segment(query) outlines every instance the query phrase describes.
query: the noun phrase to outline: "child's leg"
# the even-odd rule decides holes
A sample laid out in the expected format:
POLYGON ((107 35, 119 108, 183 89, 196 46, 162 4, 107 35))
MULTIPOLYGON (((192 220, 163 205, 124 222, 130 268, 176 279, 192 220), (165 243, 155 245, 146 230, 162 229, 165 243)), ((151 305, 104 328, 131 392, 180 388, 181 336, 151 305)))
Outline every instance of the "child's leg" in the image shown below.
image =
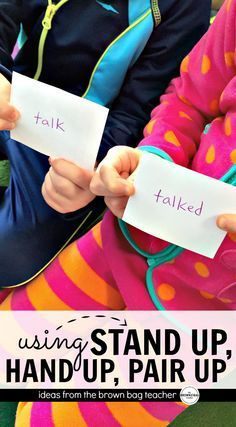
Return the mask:
MULTIPOLYGON (((48 206, 41 195, 41 187, 49 166, 47 157, 9 138, 9 132, 0 132, 0 150, 4 150, 10 162, 11 168, 11 176, 10 183, 2 198, 0 208, 0 287, 17 285, 30 279, 50 262, 53 258, 78 228, 87 215, 83 213, 75 219, 65 219, 65 215, 61 215, 48 206)), ((82 234, 104 209, 103 205, 99 202, 80 230, 78 236, 82 234)))
POLYGON ((109 271, 103 252, 100 231, 100 224, 97 224, 94 228, 83 237, 66 248, 58 257, 43 273, 26 285, 13 289, 1 305, 0 310, 120 310, 124 309, 124 304, 113 278, 109 271))
POLYGON ((119 402, 65 402, 57 402, 49 403, 44 402, 42 403, 20 403, 18 407, 15 427, 62 427, 66 426, 81 427, 165 427, 187 407, 183 404, 169 403, 163 403, 119 402))
MULTIPOLYGON (((1 306, 1 310, 28 310, 32 309, 41 310, 80 310, 84 309, 105 310, 109 309, 118 310, 125 309, 124 304, 113 277, 110 272, 103 251, 100 230, 100 223, 96 227, 78 241, 70 245, 63 252, 42 275, 24 287, 13 290, 1 306)), ((78 427, 117 427, 121 426, 130 427, 163 427, 168 425, 171 420, 181 413, 184 407, 175 403, 147 403, 133 402, 123 403, 83 402, 79 403, 75 402, 57 402, 51 403, 41 402, 29 403, 19 403, 16 419, 16 427, 63 427, 67 425, 78 427)))

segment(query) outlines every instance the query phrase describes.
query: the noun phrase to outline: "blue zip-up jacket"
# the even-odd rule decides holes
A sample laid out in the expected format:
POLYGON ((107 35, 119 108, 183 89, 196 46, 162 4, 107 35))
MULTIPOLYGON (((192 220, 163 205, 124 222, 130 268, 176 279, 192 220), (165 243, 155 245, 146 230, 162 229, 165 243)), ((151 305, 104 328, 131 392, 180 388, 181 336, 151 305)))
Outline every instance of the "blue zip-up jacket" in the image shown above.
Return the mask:
MULTIPOLYGON (((109 148, 117 144, 135 146, 141 137, 143 128, 148 120, 151 109, 155 106, 170 80, 177 74, 181 60, 208 28, 211 0, 61 0, 0 0, 0 65, 0 70, 8 76, 13 69, 19 72, 110 107, 110 111, 99 152, 98 161, 104 157, 109 148), (11 54, 22 24, 23 28, 23 46, 13 62, 11 54), (41 53, 38 61, 38 48, 40 39, 41 53)), ((104 209, 102 198, 97 198, 87 206, 74 213, 66 215, 59 214, 48 206, 40 195, 41 186, 49 167, 47 157, 9 138, 9 132, 0 132, 0 151, 4 152, 11 164, 11 180, 0 209, 0 286, 22 285, 39 273, 74 236, 79 236, 92 226, 104 209), (12 257, 14 253, 14 268, 12 268, 12 257)))
MULTIPOLYGON (((153 31, 143 51, 137 60, 127 72, 118 95, 110 104, 110 112, 99 153, 99 160, 103 158, 110 147, 117 145, 125 145, 136 146, 142 134, 142 130, 148 120, 151 109, 155 106, 170 80, 178 73, 179 63, 207 29, 209 21, 211 0, 159 0, 159 8, 161 16, 161 24, 153 27, 153 31)), ((52 27, 48 33, 43 56, 43 67, 40 80, 81 96, 85 92, 94 69, 97 63, 107 48, 130 24, 130 5, 128 0, 70 0, 61 7, 53 18, 52 27)), ((48 2, 44 0, 16 0, 6 1, 0 0, 0 63, 9 70, 13 69, 28 76, 33 77, 36 71, 39 39, 42 31, 42 22, 48 2), (27 39, 20 52, 14 62, 10 56, 20 30, 21 22, 27 39)))

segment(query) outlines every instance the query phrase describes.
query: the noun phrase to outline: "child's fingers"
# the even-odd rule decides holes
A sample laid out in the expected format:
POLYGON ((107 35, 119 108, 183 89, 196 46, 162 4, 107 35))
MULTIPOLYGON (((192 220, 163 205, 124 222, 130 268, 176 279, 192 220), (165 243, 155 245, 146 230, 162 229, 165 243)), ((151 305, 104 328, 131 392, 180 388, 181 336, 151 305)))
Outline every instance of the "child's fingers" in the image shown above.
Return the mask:
POLYGON ((229 233, 236 233, 236 215, 234 214, 226 214, 219 216, 217 219, 217 226, 221 229, 228 232, 229 233))
POLYGON ((10 99, 11 85, 7 79, 0 73, 0 119, 7 122, 11 122, 15 123, 20 117, 20 113, 19 112, 14 106, 10 104, 10 99))
POLYGON ((61 159, 49 159, 49 162, 57 175, 62 177, 73 183, 77 186, 83 189, 89 189, 90 182, 94 173, 91 172, 81 168, 77 165, 67 160, 61 159))
POLYGON ((45 178, 42 188, 42 194, 47 204, 52 208, 60 213, 64 214, 69 212, 73 212, 85 206, 94 199, 94 195, 87 190, 80 189, 79 187, 61 177, 60 178, 63 182, 61 181, 59 185, 60 192, 56 190, 52 179, 51 178, 50 173, 48 173, 45 178))
POLYGON ((107 206, 114 215, 120 218, 122 218, 124 213, 125 208, 127 204, 128 200, 129 197, 125 196, 121 196, 123 197, 105 197, 105 199, 104 199, 107 206))
POLYGON ((73 200, 76 196, 78 187, 77 185, 65 178, 60 175, 59 176, 51 166, 48 173, 45 178, 45 182, 50 186, 51 192, 56 193, 69 199, 73 200))
POLYGON ((124 172, 120 175, 114 167, 104 163, 99 169, 99 171, 95 173, 92 179, 90 186, 90 190, 94 194, 100 196, 105 196, 109 197, 113 196, 129 196, 133 194, 134 190, 132 182, 127 181, 128 173, 124 172))
POLYGON ((16 124, 15 122, 11 122, 4 120, 0 119, 0 128, 1 132, 3 130, 13 130, 15 128, 16 124))
POLYGON ((50 189, 50 184, 49 180, 45 180, 42 186, 41 193, 42 191, 42 195, 46 203, 53 209, 60 213, 64 214, 68 212, 66 208, 65 198, 62 196, 54 194, 51 188, 50 189))
POLYGON ((133 182, 127 178, 134 172, 138 165, 142 153, 135 149, 128 147, 117 146, 112 148, 108 153, 106 157, 98 167, 96 172, 94 175, 90 185, 90 189, 94 194, 107 197, 114 196, 131 196, 134 192, 133 182))
POLYGON ((62 159, 56 159, 54 160, 50 159, 49 161, 52 166, 46 176, 42 188, 42 194, 47 204, 60 213, 66 213, 75 211, 86 206, 89 202, 93 200, 94 196, 89 190, 89 185, 92 177, 92 173, 84 170, 73 163, 62 159))
POLYGON ((20 114, 17 109, 13 106, 5 102, 0 102, 0 119, 3 120, 10 122, 15 122, 19 119, 20 115, 20 114))
POLYGON ((132 174, 137 167, 139 163, 142 153, 141 151, 130 147, 122 146, 116 146, 109 150, 106 157, 101 164, 107 164, 111 166, 117 171, 119 175, 126 173, 129 175, 132 174))

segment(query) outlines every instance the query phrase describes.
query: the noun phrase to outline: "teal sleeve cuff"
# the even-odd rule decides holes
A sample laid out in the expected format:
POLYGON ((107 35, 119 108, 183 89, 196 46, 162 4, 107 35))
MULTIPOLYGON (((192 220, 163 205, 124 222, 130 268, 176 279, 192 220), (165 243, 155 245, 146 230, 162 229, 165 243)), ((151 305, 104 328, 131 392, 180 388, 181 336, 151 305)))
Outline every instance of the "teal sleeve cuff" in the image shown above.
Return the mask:
POLYGON ((156 147, 152 146, 139 146, 138 149, 142 151, 144 151, 157 155, 162 158, 169 161, 173 162, 173 159, 164 151, 156 147))

